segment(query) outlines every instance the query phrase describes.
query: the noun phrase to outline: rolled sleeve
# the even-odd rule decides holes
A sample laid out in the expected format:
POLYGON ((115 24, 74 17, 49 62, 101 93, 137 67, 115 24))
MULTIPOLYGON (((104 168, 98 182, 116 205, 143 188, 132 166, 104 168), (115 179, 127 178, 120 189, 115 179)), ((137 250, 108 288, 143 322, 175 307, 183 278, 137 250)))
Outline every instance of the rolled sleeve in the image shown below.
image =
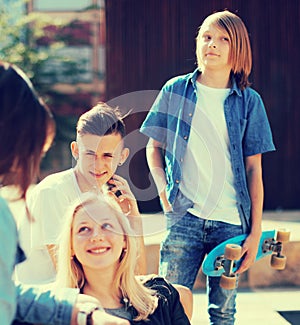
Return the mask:
POLYGON ((251 97, 251 104, 247 107, 251 107, 247 119, 247 125, 244 136, 244 144, 243 148, 244 156, 248 156, 255 155, 260 153, 264 153, 275 150, 271 129, 263 102, 260 96, 256 92, 255 95, 251 97))
POLYGON ((73 307, 77 298, 78 290, 68 288, 56 290, 55 291, 47 290, 40 286, 31 286, 19 284, 17 287, 17 309, 16 320, 32 323, 65 325, 70 324, 73 307))

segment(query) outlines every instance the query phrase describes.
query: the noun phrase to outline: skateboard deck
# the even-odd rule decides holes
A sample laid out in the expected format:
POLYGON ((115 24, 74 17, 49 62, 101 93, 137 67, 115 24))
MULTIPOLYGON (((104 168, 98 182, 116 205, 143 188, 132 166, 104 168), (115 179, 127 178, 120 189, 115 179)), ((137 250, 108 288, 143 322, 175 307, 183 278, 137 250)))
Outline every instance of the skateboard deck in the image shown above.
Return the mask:
MULTIPOLYGON (((242 246, 244 242, 248 235, 241 235, 229 239, 223 242, 214 248, 206 257, 202 265, 203 273, 209 276, 217 277, 222 275, 225 271, 222 265, 222 260, 224 256, 225 249, 227 244, 234 244, 242 246)), ((266 248, 266 245, 270 244, 275 242, 275 236, 276 230, 270 230, 268 231, 263 231, 261 237, 257 254, 256 261, 266 256, 271 255, 274 251, 266 248)), ((238 269, 242 262, 242 258, 235 261, 232 266, 232 271, 233 273, 238 269)))

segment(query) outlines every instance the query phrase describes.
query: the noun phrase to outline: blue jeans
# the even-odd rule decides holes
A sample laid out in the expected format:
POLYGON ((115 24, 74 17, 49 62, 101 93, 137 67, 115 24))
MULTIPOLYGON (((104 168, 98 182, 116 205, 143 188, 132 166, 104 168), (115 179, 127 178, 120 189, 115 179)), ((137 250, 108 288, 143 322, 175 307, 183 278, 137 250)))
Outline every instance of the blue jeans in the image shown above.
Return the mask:
MULTIPOLYGON (((159 273, 171 282, 187 286, 192 290, 197 274, 205 256, 209 252, 220 243, 232 237, 242 234, 242 227, 221 222, 201 219, 187 212, 184 216, 175 223, 167 218, 167 222, 171 224, 165 239, 161 245, 159 273)), ((208 309, 211 324, 225 325, 234 324, 236 310, 235 306, 236 290, 228 290, 222 289, 219 285, 219 277, 208 277, 207 283, 208 301, 208 309)))

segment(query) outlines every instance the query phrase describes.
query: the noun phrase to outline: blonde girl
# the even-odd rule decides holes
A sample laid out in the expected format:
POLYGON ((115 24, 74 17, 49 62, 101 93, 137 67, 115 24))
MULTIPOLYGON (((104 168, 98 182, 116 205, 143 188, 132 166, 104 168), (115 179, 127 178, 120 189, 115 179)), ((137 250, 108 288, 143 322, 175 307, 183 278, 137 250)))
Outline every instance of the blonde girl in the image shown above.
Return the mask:
POLYGON ((97 196, 90 193, 85 193, 69 207, 59 244, 57 284, 60 287, 78 288, 81 292, 91 295, 98 299, 107 312, 123 317, 137 324, 147 323, 154 324, 159 318, 159 324, 176 324, 178 318, 183 322, 179 324, 190 324, 179 301, 178 292, 169 284, 161 278, 151 276, 145 277, 135 276, 134 272, 138 254, 137 238, 130 227, 128 220, 121 211, 113 196, 107 195, 97 196))

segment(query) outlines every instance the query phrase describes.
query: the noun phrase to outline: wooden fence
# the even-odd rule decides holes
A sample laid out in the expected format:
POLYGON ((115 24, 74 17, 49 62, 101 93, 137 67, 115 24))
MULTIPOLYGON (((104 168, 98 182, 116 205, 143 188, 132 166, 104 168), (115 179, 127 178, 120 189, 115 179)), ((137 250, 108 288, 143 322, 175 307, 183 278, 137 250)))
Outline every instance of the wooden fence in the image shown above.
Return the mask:
MULTIPOLYGON (((272 128, 277 149, 276 153, 268 153, 263 157, 265 190, 265 209, 300 209, 300 140, 298 127, 300 119, 299 86, 300 0, 253 0, 249 1, 209 0, 106 0, 107 80, 106 99, 114 104, 122 105, 122 101, 129 93, 141 91, 137 97, 142 97, 145 90, 159 90, 166 80, 173 76, 191 71, 195 68, 195 37, 199 26, 205 17, 215 11, 227 9, 237 13, 244 21, 250 33, 254 62, 251 76, 252 86, 262 95, 272 128)), ((128 169, 131 180, 137 188, 145 189, 149 186, 148 169, 143 148, 138 147, 131 160, 128 169)), ((146 92, 147 96, 143 105, 138 98, 138 104, 144 106, 135 111, 137 103, 131 105, 133 110, 127 120, 129 132, 136 132, 144 118, 154 96, 154 92, 146 92)), ((139 200, 141 210, 145 212, 158 209, 158 200, 156 198, 147 201, 139 200)), ((136 136, 132 146, 137 146, 136 141, 147 142, 142 136, 136 136)))

